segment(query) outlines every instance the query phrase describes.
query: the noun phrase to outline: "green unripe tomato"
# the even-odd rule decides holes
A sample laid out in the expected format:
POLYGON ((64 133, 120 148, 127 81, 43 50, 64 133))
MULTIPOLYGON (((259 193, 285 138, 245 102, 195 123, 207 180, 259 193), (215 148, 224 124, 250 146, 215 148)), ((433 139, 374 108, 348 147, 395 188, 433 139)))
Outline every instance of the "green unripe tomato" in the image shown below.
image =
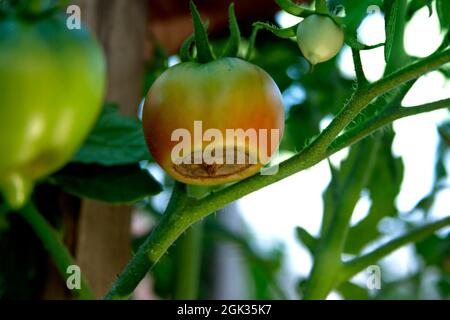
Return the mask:
POLYGON ((29 21, 14 17, 8 17, 0 20, 0 191, 12 209, 20 208, 27 201, 36 181, 56 171, 70 160, 92 128, 101 109, 105 86, 106 70, 103 52, 94 39, 85 29, 68 30, 64 16, 54 16, 48 18, 29 21))
POLYGON ((335 57, 342 47, 344 43, 344 33, 340 27, 329 17, 318 15, 311 15, 304 19, 299 25, 297 31, 297 42, 305 58, 313 65, 327 61, 335 57))

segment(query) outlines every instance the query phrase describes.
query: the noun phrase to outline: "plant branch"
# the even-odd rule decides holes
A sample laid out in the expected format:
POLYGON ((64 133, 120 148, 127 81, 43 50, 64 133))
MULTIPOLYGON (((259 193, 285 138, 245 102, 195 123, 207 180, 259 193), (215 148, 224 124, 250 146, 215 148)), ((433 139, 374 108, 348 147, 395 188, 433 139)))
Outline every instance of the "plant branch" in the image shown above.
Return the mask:
POLYGON ((434 111, 441 109, 450 108, 450 98, 417 106, 409 107, 397 107, 389 109, 385 111, 365 122, 358 125, 347 131, 337 138, 331 145, 327 153, 331 155, 357 142, 380 129, 396 120, 411 116, 434 111))
POLYGON ((423 226, 387 243, 365 255, 354 259, 348 262, 344 263, 342 274, 341 282, 345 281, 349 279, 365 268, 376 263, 378 261, 406 244, 416 242, 432 234, 438 230, 450 225, 450 216, 436 222, 423 226))
MULTIPOLYGON (((344 134, 346 138, 336 138, 361 111, 377 97, 442 65, 450 61, 450 49, 419 61, 391 74, 387 77, 357 90, 339 113, 326 129, 308 146, 296 155, 280 164, 277 174, 271 175, 256 175, 207 196, 199 200, 195 200, 187 198, 184 190, 179 187, 175 189, 169 206, 159 224, 144 243, 116 281, 106 297, 108 299, 116 299, 127 298, 145 275, 167 250, 172 244, 191 224, 224 207, 228 204, 258 190, 315 165, 343 147, 347 146, 356 141, 354 137, 362 138, 358 131, 353 131, 353 135, 344 134)), ((416 111, 424 112, 432 107, 421 107, 410 111, 401 109, 404 117, 416 111)), ((375 130, 381 127, 381 123, 376 123, 373 128, 375 130)), ((373 132, 364 131, 364 137, 373 132)), ((358 127, 361 132, 364 128, 358 127)))
POLYGON ((176 249, 176 277, 174 295, 174 300, 194 300, 198 298, 200 272, 201 268, 202 249, 203 227, 201 220, 190 227, 183 236, 181 236, 177 242, 176 249))
POLYGON ((149 236, 139 248, 135 255, 127 265, 124 270, 115 282, 105 297, 105 299, 127 299, 147 273, 159 260, 180 235, 191 225, 196 221, 188 216, 186 207, 190 200, 186 194, 186 185, 180 183, 176 183, 170 200, 166 210, 159 223, 149 236))
MULTIPOLYGON (((72 265, 76 265, 76 263, 68 250, 55 230, 46 220, 32 204, 29 204, 18 212, 21 216, 31 227, 34 231, 36 235, 41 241, 43 245, 48 252, 59 271, 62 277, 66 280, 69 276, 67 273, 67 268, 72 265)), ((95 297, 90 289, 86 280, 82 277, 81 282, 81 290, 74 290, 76 293, 79 299, 95 299, 95 297)))
POLYGON ((352 48, 353 61, 354 63, 355 70, 358 86, 359 87, 366 85, 368 83, 365 75, 363 69, 361 58, 360 51, 352 48))

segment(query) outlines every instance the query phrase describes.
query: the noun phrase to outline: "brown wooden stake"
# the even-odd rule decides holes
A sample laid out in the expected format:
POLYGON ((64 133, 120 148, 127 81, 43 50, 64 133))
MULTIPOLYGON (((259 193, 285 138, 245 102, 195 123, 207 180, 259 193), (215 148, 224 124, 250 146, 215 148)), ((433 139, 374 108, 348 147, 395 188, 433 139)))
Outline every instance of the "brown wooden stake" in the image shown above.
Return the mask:
MULTIPOLYGON (((135 115, 142 96, 142 86, 145 67, 144 54, 147 26, 148 1, 144 0, 125 1, 121 0, 78 0, 81 10, 82 20, 87 24, 103 46, 108 61, 108 85, 106 101, 117 103, 124 114, 135 115)), ((126 206, 113 206, 89 200, 82 200, 76 239, 76 248, 75 257, 82 271, 87 278, 96 296, 101 299, 130 258, 130 224, 131 208, 126 206)))

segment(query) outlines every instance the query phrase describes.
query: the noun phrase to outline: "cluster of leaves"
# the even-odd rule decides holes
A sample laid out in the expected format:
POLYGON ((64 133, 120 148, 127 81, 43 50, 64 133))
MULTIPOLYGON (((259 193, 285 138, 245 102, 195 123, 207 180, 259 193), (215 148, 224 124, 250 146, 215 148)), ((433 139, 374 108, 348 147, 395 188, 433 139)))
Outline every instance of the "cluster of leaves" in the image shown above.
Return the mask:
POLYGON ((106 105, 95 127, 81 148, 68 165, 57 173, 48 178, 49 183, 57 185, 67 192, 84 198, 88 198, 114 204, 121 204, 134 203, 147 196, 159 193, 162 189, 158 182, 154 179, 146 169, 145 162, 151 161, 151 157, 148 151, 144 138, 141 124, 138 119, 124 116, 119 114, 117 107, 110 105, 106 105))

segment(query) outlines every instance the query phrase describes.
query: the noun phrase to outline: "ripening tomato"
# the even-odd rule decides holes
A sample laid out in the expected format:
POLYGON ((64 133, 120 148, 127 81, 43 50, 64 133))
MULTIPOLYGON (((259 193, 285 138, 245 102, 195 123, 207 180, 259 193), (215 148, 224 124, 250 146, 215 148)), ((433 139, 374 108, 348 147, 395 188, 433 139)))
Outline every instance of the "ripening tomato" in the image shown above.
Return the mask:
POLYGON ((223 58, 203 64, 190 62, 181 63, 167 70, 154 82, 147 95, 143 111, 143 124, 146 141, 154 158, 165 171, 177 180, 188 184, 207 185, 215 185, 243 179, 258 172, 276 151, 284 131, 284 111, 281 94, 273 79, 263 70, 257 66, 237 58, 223 58))
POLYGON ((344 33, 340 27, 329 17, 320 15, 312 15, 305 18, 299 25, 297 31, 297 42, 305 58, 313 65, 327 61, 335 57, 342 47, 344 43, 344 33))
POLYGON ((12 209, 20 208, 28 199, 35 181, 55 171, 69 161, 91 129, 101 109, 105 83, 105 63, 103 53, 94 39, 85 29, 68 30, 64 16, 56 16, 39 18, 28 21, 20 17, 6 17, 0 20, 0 190, 12 209))

